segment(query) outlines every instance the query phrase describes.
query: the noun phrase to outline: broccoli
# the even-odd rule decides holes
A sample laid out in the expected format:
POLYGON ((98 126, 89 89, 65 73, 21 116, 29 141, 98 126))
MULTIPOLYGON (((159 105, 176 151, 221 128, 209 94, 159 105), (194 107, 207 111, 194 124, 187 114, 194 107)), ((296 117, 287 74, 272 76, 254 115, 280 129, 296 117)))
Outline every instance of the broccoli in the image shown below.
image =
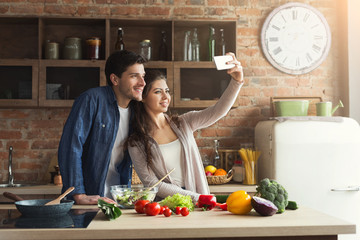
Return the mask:
POLYGON ((288 194, 284 187, 274 180, 269 180, 268 178, 264 178, 266 179, 261 180, 257 188, 256 187, 257 192, 255 195, 266 199, 274 203, 278 209, 277 213, 281 213, 284 212, 288 204, 288 194))

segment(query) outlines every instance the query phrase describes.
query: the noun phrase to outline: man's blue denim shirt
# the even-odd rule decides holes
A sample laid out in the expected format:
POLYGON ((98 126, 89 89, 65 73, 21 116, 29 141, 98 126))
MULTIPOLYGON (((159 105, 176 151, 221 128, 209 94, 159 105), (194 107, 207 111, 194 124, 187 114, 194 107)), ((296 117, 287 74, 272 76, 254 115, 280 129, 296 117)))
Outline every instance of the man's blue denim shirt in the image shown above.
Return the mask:
MULTIPOLYGON (((76 189, 68 196, 71 200, 73 194, 78 194, 97 195, 104 196, 104 187, 110 161, 112 150, 119 126, 120 115, 116 98, 111 86, 105 86, 87 90, 76 99, 64 127, 58 150, 58 160, 63 182, 62 192, 73 185, 76 189)), ((131 185, 132 170, 131 166, 132 164, 131 159, 127 151, 124 153, 124 159, 118 167, 121 185, 131 185)), ((128 129, 131 131, 131 124, 128 129)))

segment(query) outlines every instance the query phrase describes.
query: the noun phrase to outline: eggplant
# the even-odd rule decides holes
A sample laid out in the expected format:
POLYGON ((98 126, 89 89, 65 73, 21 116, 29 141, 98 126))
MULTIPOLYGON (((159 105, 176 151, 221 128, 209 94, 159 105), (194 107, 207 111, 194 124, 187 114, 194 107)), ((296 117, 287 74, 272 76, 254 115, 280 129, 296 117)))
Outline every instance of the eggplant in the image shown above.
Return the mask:
POLYGON ((251 204, 257 213, 263 216, 271 216, 275 214, 278 210, 278 209, 275 205, 275 204, 268 200, 260 197, 253 196, 251 200, 251 204))

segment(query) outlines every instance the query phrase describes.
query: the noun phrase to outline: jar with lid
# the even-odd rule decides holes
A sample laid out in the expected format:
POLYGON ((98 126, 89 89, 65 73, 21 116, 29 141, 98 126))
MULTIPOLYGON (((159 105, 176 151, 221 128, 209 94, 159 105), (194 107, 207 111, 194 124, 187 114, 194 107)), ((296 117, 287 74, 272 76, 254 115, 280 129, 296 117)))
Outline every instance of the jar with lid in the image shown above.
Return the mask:
POLYGON ((232 168, 233 174, 233 181, 236 182, 242 183, 244 179, 244 168, 242 164, 242 162, 241 160, 237 160, 233 162, 235 163, 234 164, 232 168))
POLYGON ((56 42, 52 42, 48 40, 46 43, 45 48, 45 59, 59 59, 59 44, 56 42))
POLYGON ((64 59, 69 59, 78 60, 82 58, 82 51, 81 38, 73 37, 66 37, 64 41, 64 48, 63 55, 64 59))
POLYGON ((87 48, 87 58, 92 60, 96 60, 100 58, 100 52, 101 40, 97 37, 92 37, 86 40, 87 48))
POLYGON ((151 60, 152 50, 151 45, 151 41, 147 39, 142 41, 139 44, 139 54, 145 58, 145 59, 149 61, 151 60))

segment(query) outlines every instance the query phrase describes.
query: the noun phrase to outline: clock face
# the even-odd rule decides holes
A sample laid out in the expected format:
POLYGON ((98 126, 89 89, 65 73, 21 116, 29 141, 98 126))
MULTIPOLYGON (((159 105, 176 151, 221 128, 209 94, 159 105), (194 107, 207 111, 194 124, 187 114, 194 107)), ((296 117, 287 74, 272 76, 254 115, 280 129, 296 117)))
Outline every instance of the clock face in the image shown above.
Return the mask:
POLYGON ((293 74, 302 74, 310 72, 321 64, 325 59, 329 51, 331 43, 331 33, 327 21, 319 11, 308 5, 300 3, 289 3, 279 7, 272 11, 265 21, 261 34, 262 49, 266 57, 271 64, 278 69, 286 73, 293 74))

